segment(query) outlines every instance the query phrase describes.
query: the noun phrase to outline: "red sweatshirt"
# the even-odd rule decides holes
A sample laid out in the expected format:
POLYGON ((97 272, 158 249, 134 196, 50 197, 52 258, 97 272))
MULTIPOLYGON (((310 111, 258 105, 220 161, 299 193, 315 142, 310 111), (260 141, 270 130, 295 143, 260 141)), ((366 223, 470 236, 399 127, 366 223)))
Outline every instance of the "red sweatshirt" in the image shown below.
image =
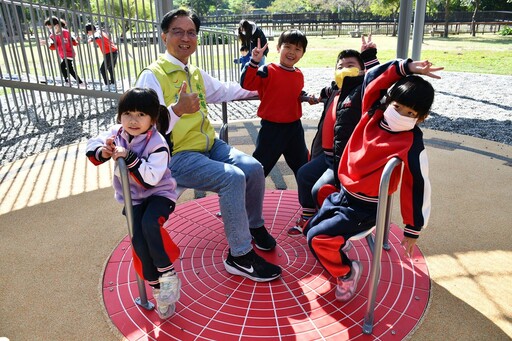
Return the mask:
POLYGON ((257 91, 261 101, 257 114, 261 118, 268 121, 276 123, 288 123, 296 121, 300 119, 302 115, 302 108, 300 98, 302 90, 304 86, 304 77, 301 71, 297 68, 289 68, 273 63, 258 68, 251 63, 243 70, 240 83, 245 90, 257 91))

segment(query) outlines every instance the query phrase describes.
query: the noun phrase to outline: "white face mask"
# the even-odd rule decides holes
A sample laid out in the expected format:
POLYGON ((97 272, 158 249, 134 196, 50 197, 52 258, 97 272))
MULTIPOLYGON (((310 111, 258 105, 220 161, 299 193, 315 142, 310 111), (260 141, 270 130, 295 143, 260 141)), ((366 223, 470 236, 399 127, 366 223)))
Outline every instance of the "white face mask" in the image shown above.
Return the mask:
POLYGON ((388 125, 390 130, 395 132, 406 131, 412 130, 416 124, 418 119, 410 117, 400 115, 400 113, 391 105, 389 105, 384 112, 384 118, 388 125))
POLYGON ((343 79, 346 77, 354 77, 358 76, 360 71, 359 69, 355 67, 350 67, 352 68, 343 68, 339 70, 335 70, 335 81, 339 89, 341 89, 343 83, 343 79))

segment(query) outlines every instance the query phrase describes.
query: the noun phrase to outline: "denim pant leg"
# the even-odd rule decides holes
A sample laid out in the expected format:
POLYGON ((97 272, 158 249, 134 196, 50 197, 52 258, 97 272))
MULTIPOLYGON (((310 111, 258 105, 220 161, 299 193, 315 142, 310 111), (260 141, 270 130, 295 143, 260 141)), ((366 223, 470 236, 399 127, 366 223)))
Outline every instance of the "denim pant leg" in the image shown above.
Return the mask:
POLYGON ((216 139, 213 147, 209 153, 190 152, 181 152, 174 155, 171 159, 170 167, 172 175, 181 186, 218 193, 220 208, 224 224, 225 234, 233 256, 244 255, 252 249, 249 227, 258 227, 264 224, 262 209, 265 181, 261 164, 252 157, 232 147, 221 140, 216 139))
MULTIPOLYGON (((244 174, 246 183, 245 190, 245 206, 249 228, 257 228, 264 225, 263 212, 263 203, 265 191, 265 179, 262 165, 253 157, 236 149, 220 139, 215 139, 215 143, 210 153, 210 158, 219 161, 231 164, 241 169, 244 174)), ((231 202, 235 199, 227 198, 231 202)))
POLYGON ((316 182, 312 188, 311 192, 312 196, 313 197, 317 207, 318 207, 318 201, 317 203, 318 193, 319 191, 322 186, 328 184, 333 185, 335 184, 334 177, 334 173, 332 169, 333 168, 327 168, 325 171, 316 182))
POLYGON ((327 165, 325 161, 325 154, 322 153, 305 164, 299 169, 297 173, 298 195, 299 202, 302 208, 306 208, 315 209, 317 205, 316 204, 316 199, 312 195, 312 191, 313 187, 318 180, 327 169, 327 165))

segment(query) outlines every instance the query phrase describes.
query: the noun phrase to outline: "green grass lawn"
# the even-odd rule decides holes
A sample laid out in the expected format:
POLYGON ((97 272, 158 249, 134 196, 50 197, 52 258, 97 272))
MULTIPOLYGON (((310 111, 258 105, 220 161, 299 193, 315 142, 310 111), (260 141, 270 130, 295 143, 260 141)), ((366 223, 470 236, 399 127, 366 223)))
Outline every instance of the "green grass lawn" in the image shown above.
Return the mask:
MULTIPOLYGON (((436 65, 444 67, 446 71, 468 72, 512 75, 512 36, 502 36, 495 34, 487 34, 474 37, 467 35, 452 35, 447 38, 433 37, 425 35, 421 50, 421 59, 428 59, 436 65)), ((360 38, 340 37, 309 37, 307 50, 304 56, 297 66, 302 68, 315 67, 322 67, 333 68, 339 51, 343 49, 353 49, 360 50, 361 42, 360 38)), ((372 39, 377 45, 379 61, 383 62, 396 57, 397 37, 383 36, 376 35, 372 39)), ((278 57, 276 50, 277 40, 269 41, 270 51, 266 61, 276 61, 278 57)), ((409 44, 410 55, 412 50, 412 40, 409 44)))
MULTIPOLYGON (((512 75, 512 36, 502 36, 495 34, 480 35, 473 37, 468 34, 452 35, 448 38, 433 37, 425 34, 422 46, 421 59, 428 59, 436 65, 444 67, 448 71, 512 75)), ((328 36, 322 37, 310 36, 306 53, 297 66, 303 68, 333 68, 339 51, 348 48, 360 50, 361 38, 328 36)), ((0 70, 3 74, 9 69, 14 74, 29 74, 34 75, 37 68, 40 75, 44 66, 49 73, 48 67, 54 67, 53 74, 60 76, 57 64, 50 64, 45 60, 41 61, 34 41, 25 45, 25 53, 21 51, 19 44, 6 46, 8 53, 16 52, 16 61, 26 55, 29 60, 20 64, 14 63, 7 69, 6 60, 0 57, 0 70), (29 69, 28 73, 25 66, 29 69)), ((130 82, 134 81, 135 76, 146 64, 157 58, 152 53, 150 57, 147 53, 157 51, 156 46, 133 47, 129 44, 120 46, 120 58, 116 67, 122 79, 131 74, 130 82)), ((94 77, 99 79, 98 68, 102 58, 94 59, 93 47, 82 44, 81 50, 76 67, 79 75, 84 75, 86 79, 94 77)), ((379 61, 384 62, 396 57, 397 37, 377 35, 372 38, 377 45, 379 61)), ((213 48, 204 58, 213 65, 227 57, 228 67, 238 67, 231 63, 233 55, 225 56, 222 48, 213 48)), ((266 62, 278 61, 278 57, 276 45, 278 40, 269 41, 270 51, 266 62)), ((42 58, 46 59, 48 53, 45 49, 39 50, 43 52, 42 58)), ((409 44, 409 51, 412 51, 412 40, 409 44)), ((221 70, 224 63, 219 63, 221 70)), ((54 56, 56 61, 56 51, 54 56)))

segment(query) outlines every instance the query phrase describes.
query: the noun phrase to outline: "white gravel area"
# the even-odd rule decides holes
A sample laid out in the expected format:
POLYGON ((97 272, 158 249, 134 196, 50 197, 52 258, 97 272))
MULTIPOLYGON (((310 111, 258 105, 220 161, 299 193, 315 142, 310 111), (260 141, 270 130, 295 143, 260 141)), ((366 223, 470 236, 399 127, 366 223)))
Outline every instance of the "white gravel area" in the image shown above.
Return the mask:
MULTIPOLYGON (((512 145, 512 76, 466 73, 442 71, 438 74, 443 78, 439 79, 428 78, 436 90, 435 98, 430 117, 421 125, 426 128, 462 134, 512 145)), ((0 130, 0 164, 4 164, 55 148, 86 140, 114 122, 115 108, 109 105, 107 110, 82 107, 78 105, 74 110, 79 112, 76 116, 67 118, 57 118, 42 125, 35 126, 29 123, 21 121, 15 126, 4 125, 0 130)), ((305 78, 305 90, 312 94, 318 95, 320 90, 329 84, 333 78, 334 68, 302 68, 305 78)), ((228 104, 229 120, 256 118, 257 101, 240 101, 228 104)), ((303 103, 303 119, 317 120, 321 116, 322 105, 311 105, 303 103)), ((220 105, 209 106, 212 120, 220 120, 220 105)), ((8 106, 2 105, 3 110, 8 106)))
MULTIPOLYGON (((440 71, 441 79, 427 78, 432 84, 436 92, 430 115, 421 127, 473 136, 506 144, 512 145, 512 76, 467 73, 440 71)), ((303 69, 306 91, 317 94, 322 87, 328 85, 333 77, 333 69, 303 69)), ((321 108, 303 104, 304 118, 315 119, 321 115, 321 108)))

